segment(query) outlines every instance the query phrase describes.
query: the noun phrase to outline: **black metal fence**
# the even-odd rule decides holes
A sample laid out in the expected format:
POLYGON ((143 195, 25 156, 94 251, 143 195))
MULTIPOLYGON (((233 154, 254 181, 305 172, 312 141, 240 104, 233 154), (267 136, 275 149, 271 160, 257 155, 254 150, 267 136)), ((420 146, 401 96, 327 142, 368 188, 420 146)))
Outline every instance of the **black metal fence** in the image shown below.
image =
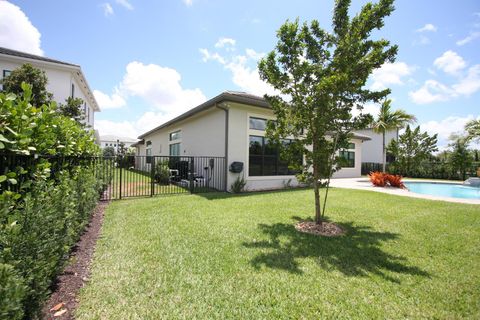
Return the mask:
MULTIPOLYGON (((409 172, 404 172, 399 166, 394 163, 388 164, 386 166, 386 172, 393 174, 399 174, 407 177, 416 178, 440 179, 457 180, 463 180, 471 177, 475 177, 479 174, 477 172, 480 167, 480 162, 473 162, 465 171, 465 173, 462 172, 451 163, 449 162, 423 162, 418 165, 410 169, 409 172)), ((371 172, 376 171, 382 171, 382 163, 376 163, 364 162, 362 164, 361 171, 362 175, 366 175, 371 172)))
POLYGON ((225 158, 221 157, 191 156, 193 157, 175 156, 127 156, 123 157, 118 157, 104 158, 106 165, 105 167, 112 179, 110 187, 104 197, 107 199, 120 199, 130 197, 151 196, 165 194, 192 193, 201 193, 226 190, 226 182, 225 169, 226 167, 225 158))
POLYGON ((212 157, 148 156, 124 156, 102 157, 66 157, 44 156, 0 155, 0 176, 5 176, 9 172, 16 172, 17 174, 4 181, 0 183, 0 193, 4 188, 18 193, 26 183, 34 178, 29 174, 19 174, 24 169, 36 168, 37 175, 43 168, 48 175, 50 179, 55 179, 57 173, 63 170, 72 170, 78 166, 87 167, 94 171, 97 178, 102 180, 104 184, 104 190, 101 196, 101 200, 112 200, 133 197, 142 197, 168 194, 191 193, 201 193, 226 190, 226 165, 224 157, 212 157), (11 183, 11 178, 16 182, 11 183))

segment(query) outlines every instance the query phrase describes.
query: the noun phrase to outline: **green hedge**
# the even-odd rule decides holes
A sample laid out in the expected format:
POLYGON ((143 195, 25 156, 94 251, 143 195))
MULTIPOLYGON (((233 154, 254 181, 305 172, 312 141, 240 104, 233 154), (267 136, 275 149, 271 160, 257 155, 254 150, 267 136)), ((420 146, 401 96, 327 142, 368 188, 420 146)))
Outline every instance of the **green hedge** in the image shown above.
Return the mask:
POLYGON ((102 181, 97 180, 91 167, 78 167, 72 172, 64 171, 58 174, 55 181, 51 180, 38 180, 20 202, 6 196, 0 209, 0 319, 7 319, 36 318, 39 314, 52 282, 62 269, 68 256, 71 247, 75 244, 88 221, 91 213, 97 202, 102 181))

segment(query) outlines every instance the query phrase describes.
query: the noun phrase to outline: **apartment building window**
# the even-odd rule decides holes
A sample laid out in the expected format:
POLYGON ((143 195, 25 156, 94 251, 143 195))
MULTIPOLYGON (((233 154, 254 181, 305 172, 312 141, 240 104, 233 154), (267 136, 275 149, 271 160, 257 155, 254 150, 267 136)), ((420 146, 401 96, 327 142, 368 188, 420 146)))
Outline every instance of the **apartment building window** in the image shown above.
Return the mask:
POLYGON ((169 155, 172 156, 180 156, 180 143, 169 144, 169 155))

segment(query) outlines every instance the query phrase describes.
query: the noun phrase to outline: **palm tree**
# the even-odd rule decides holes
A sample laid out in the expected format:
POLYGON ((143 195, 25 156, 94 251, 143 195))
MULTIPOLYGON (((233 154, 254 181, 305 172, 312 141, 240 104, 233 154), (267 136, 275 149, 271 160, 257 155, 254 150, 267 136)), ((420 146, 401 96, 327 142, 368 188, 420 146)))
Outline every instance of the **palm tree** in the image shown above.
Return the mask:
POLYGON ((385 142, 385 138, 386 132, 391 130, 403 128, 406 125, 410 123, 416 122, 416 117, 413 115, 407 113, 403 110, 399 109, 400 110, 391 111, 391 99, 385 99, 382 104, 377 118, 374 122, 372 127, 374 132, 382 134, 382 145, 383 149, 382 166, 382 171, 385 172, 386 150, 385 142))
POLYGON ((467 139, 470 140, 478 140, 476 141, 480 142, 480 117, 479 119, 470 121, 465 125, 465 129, 467 132, 467 139))

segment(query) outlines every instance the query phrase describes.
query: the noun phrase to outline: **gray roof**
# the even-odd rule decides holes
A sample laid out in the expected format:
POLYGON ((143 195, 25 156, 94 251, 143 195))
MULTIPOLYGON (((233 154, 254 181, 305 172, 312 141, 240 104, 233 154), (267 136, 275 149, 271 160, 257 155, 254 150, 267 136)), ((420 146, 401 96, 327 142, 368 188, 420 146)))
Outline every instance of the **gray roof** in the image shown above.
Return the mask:
POLYGON ((74 64, 41 56, 31 54, 14 50, 2 47, 0 47, 0 54, 3 54, 13 56, 30 59, 42 61, 59 64, 77 67, 81 67, 78 65, 74 64))
MULTIPOLYGON (((242 103, 259 107, 270 109, 270 106, 266 100, 262 97, 251 94, 245 92, 233 91, 226 91, 211 99, 173 119, 164 123, 157 127, 139 136, 138 139, 142 139, 146 136, 156 131, 166 127, 180 121, 185 119, 195 114, 214 106, 219 103, 226 101, 242 103)), ((372 139, 369 136, 353 132, 353 137, 364 141, 372 139)))
POLYGON ((193 115, 210 108, 214 106, 219 103, 226 101, 234 102, 243 103, 264 108, 270 108, 269 105, 265 99, 261 97, 243 92, 231 91, 226 91, 194 108, 167 122, 139 136, 138 139, 142 139, 151 133, 185 119, 193 115))

